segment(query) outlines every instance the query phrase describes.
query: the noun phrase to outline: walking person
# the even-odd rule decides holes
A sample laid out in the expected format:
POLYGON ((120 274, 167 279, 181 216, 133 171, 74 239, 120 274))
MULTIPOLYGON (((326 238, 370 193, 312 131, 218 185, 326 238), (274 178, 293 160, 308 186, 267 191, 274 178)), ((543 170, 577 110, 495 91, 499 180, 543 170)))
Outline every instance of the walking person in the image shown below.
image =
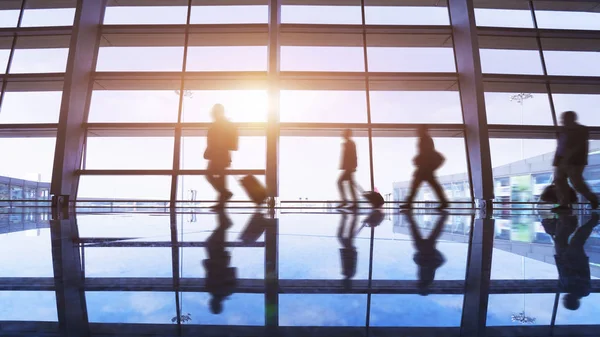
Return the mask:
POLYGON ((214 209, 222 209, 226 202, 234 195, 226 188, 226 181, 225 170, 231 165, 231 156, 230 151, 237 151, 238 147, 238 133, 236 127, 225 116, 225 110, 223 105, 219 104, 215 104, 211 110, 213 122, 208 130, 207 137, 207 146, 203 157, 208 160, 206 179, 219 194, 217 204, 211 207, 214 209))
POLYGON ((416 168, 411 185, 409 195, 405 204, 399 207, 405 209, 411 208, 419 186, 424 182, 428 182, 431 187, 435 192, 440 202, 439 209, 444 209, 448 207, 448 203, 444 192, 442 188, 434 174, 437 169, 442 165, 445 159, 440 153, 436 151, 433 140, 429 134, 428 129, 426 125, 420 125, 417 130, 417 134, 419 138, 418 143, 418 153, 413 160, 416 168))
POLYGON ((338 180, 338 187, 341 197, 342 203, 336 207, 339 208, 343 208, 347 206, 351 209, 357 209, 357 197, 355 187, 354 176, 357 166, 357 155, 355 142, 351 139, 352 133, 351 129, 346 129, 343 133, 344 142, 342 145, 340 168, 342 172, 338 180), (348 185, 352 199, 352 201, 349 206, 345 193, 344 182, 348 185))
POLYGON ((554 174, 554 182, 559 204, 553 211, 562 211, 570 209, 570 192, 569 181, 575 190, 584 196, 590 203, 592 209, 598 209, 598 198, 584 181, 583 174, 585 167, 588 163, 589 133, 586 126, 577 123, 577 114, 573 111, 562 112, 561 119, 562 126, 560 130, 553 165, 555 167, 554 174))

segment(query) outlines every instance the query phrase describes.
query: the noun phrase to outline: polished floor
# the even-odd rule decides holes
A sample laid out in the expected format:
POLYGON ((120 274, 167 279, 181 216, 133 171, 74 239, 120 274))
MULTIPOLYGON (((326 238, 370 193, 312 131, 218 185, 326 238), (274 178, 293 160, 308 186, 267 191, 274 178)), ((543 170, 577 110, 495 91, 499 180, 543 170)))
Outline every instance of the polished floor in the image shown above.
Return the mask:
POLYGON ((468 210, 451 210, 447 213, 420 210, 408 215, 395 210, 346 212, 315 208, 280 210, 231 209, 218 214, 201 208, 174 212, 82 212, 57 221, 41 210, 5 209, 0 215, 0 335, 65 336, 151 335, 170 336, 571 336, 600 336, 600 227, 592 214, 553 215, 549 212, 533 210, 501 210, 487 220, 468 210), (578 310, 567 310, 566 294, 580 298, 578 310), (566 276, 559 280, 557 260, 566 276))

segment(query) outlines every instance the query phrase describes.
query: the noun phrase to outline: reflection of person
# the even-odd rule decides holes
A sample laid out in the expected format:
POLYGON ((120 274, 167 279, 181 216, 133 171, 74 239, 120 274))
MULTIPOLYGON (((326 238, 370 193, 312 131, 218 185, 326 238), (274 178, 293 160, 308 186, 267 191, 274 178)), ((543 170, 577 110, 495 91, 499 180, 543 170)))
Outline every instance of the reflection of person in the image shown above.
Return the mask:
POLYGON ((429 288, 435 277, 436 270, 444 264, 446 260, 443 255, 436 247, 437 241, 442 231, 448 215, 446 211, 442 211, 433 229, 428 238, 423 238, 411 211, 407 211, 406 218, 410 225, 410 230, 416 251, 413 258, 418 267, 418 278, 419 294, 425 296, 429 294, 429 288))
POLYGON ((552 210, 558 211, 570 209, 570 189, 568 181, 570 181, 574 189, 585 197, 590 203, 592 209, 598 208, 598 198, 584 181, 583 174, 585 167, 588 163, 588 150, 589 134, 586 127, 576 122, 577 116, 574 111, 567 111, 562 113, 561 120, 563 127, 561 127, 557 144, 553 165, 555 167, 554 178, 559 205, 552 210))
POLYGON ((431 187, 435 192, 440 202, 439 210, 448 207, 447 200, 443 190, 434 174, 437 169, 443 164, 444 158, 440 153, 436 151, 433 140, 429 134, 426 125, 420 125, 417 131, 419 139, 418 142, 418 155, 412 160, 417 168, 416 168, 411 185, 409 195, 405 204, 400 207, 403 208, 411 208, 419 186, 424 182, 428 182, 431 187))
POLYGON ((225 116, 224 106, 220 104, 215 104, 211 110, 213 122, 207 133, 207 146, 203 157, 208 160, 207 171, 207 180, 219 194, 218 203, 212 208, 223 208, 225 204, 233 195, 226 187, 226 183, 225 170, 231 165, 231 158, 230 151, 236 151, 238 146, 238 137, 236 128, 225 116))
MULTIPOLYGON (((555 251, 556 251, 555 260, 559 276, 559 290, 566 293, 563 297, 563 304, 566 309, 573 310, 577 310, 580 306, 580 299, 590 294, 591 282, 589 259, 584 249, 584 244, 591 234, 594 227, 598 224, 599 216, 593 212, 591 219, 582 226, 577 229, 577 217, 573 215, 564 213, 559 215, 554 237, 555 251)), ((547 233, 552 235, 552 228, 548 225, 544 227, 547 233)))
POLYGON ((232 225, 231 221, 222 209, 217 212, 218 221, 218 225, 206 242, 206 249, 208 258, 203 261, 203 265, 206 273, 206 290, 211 294, 210 307, 212 313, 217 314, 221 313, 223 309, 223 301, 234 292, 237 282, 236 273, 236 268, 229 266, 231 258, 230 253, 225 249, 226 235, 226 230, 232 225))
POLYGON ((352 199, 352 202, 349 208, 356 208, 357 206, 356 202, 357 198, 355 188, 354 176, 357 166, 357 155, 355 142, 351 139, 352 133, 351 129, 346 129, 343 134, 344 142, 342 145, 340 168, 342 172, 338 180, 338 188, 341 196, 342 202, 338 207, 339 209, 348 205, 344 188, 344 183, 347 183, 349 188, 352 199))
POLYGON ((349 223, 348 220, 348 213, 342 213, 337 235, 342 247, 340 250, 342 273, 344 276, 344 282, 346 287, 350 287, 350 279, 356 274, 357 260, 357 251, 354 245, 355 232, 357 224, 357 212, 354 211, 349 223))

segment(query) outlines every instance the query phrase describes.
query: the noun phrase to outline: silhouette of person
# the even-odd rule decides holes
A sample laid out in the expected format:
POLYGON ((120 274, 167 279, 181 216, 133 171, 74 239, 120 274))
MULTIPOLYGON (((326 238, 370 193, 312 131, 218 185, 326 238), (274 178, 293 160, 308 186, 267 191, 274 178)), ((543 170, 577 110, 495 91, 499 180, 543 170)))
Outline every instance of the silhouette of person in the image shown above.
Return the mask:
POLYGON ((409 210, 406 214, 406 218, 410 226, 410 231, 416 251, 413 257, 413 261, 417 264, 419 281, 418 280, 419 294, 426 297, 430 292, 429 288, 435 278, 435 271, 444 264, 446 260, 443 255, 436 247, 437 242, 447 219, 448 214, 446 211, 442 211, 436 222, 435 226, 427 239, 423 238, 414 218, 413 212, 409 210))
POLYGON ((580 300, 590 294, 591 285, 591 281, 589 259, 584 249, 584 244, 591 234, 593 229, 598 223, 599 218, 598 214, 593 213, 590 219, 582 226, 577 229, 577 217, 566 212, 561 214, 555 219, 556 229, 548 225, 544 226, 545 231, 553 237, 555 246, 555 261, 559 276, 559 290, 566 293, 563 297, 563 305, 566 309, 573 310, 577 310, 580 306, 580 300))
POLYGON ((351 139, 352 133, 351 129, 346 129, 343 133, 344 142, 342 145, 340 168, 342 172, 338 180, 338 187, 341 197, 342 203, 336 207, 341 208, 346 207, 348 204, 344 188, 345 181, 348 185, 352 199, 352 203, 350 204, 350 208, 353 209, 357 207, 357 198, 355 188, 354 176, 357 166, 357 155, 355 142, 351 139))
POLYGON ((342 270, 342 274, 344 277, 344 285, 346 288, 350 288, 350 280, 356 275, 357 261, 357 250, 354 244, 354 239, 356 234, 357 218, 357 212, 354 211, 349 222, 348 221, 348 214, 344 212, 341 214, 341 218, 338 230, 337 236, 342 246, 340 249, 340 254, 342 270))
POLYGON ((419 186, 424 182, 428 182, 435 192, 440 202, 439 209, 443 209, 448 207, 448 203, 446 197, 442 188, 434 174, 437 169, 443 164, 444 158, 440 153, 436 151, 433 140, 429 134, 426 125, 420 125, 417 130, 417 134, 419 138, 418 143, 418 154, 413 160, 416 168, 410 188, 410 192, 405 204, 399 207, 406 209, 411 208, 419 186))
POLYGON ((574 189, 585 197, 590 203, 592 209, 598 209, 598 198, 590 189, 584 180, 583 175, 585 167, 588 163, 589 132, 586 126, 577 123, 577 114, 573 111, 567 111, 562 113, 561 118, 562 127, 560 129, 553 165, 555 167, 554 178, 559 205, 553 209, 553 211, 570 210, 570 189, 568 181, 570 181, 574 189))
POLYGON ((211 208, 216 209, 223 208, 225 204, 233 195, 226 187, 226 181, 225 170, 231 165, 231 156, 230 151, 237 151, 237 146, 238 139, 237 130, 233 124, 225 116, 225 110, 223 105, 219 104, 215 104, 211 110, 213 122, 207 133, 207 146, 203 157, 208 160, 206 179, 219 194, 217 203, 211 208))
POLYGON ((231 254, 225 249, 226 235, 226 231, 233 224, 224 210, 217 210, 218 225, 206 242, 206 249, 208 258, 203 261, 203 265, 206 273, 206 290, 211 294, 210 305, 210 309, 213 314, 219 314, 223 311, 223 306, 222 302, 233 293, 237 285, 236 268, 229 266, 231 258, 231 254))

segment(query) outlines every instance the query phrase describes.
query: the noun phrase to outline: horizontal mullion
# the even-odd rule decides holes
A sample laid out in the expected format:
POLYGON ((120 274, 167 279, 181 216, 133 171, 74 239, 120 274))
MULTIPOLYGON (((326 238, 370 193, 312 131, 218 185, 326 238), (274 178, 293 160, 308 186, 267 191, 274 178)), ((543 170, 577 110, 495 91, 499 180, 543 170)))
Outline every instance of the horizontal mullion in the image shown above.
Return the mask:
MULTIPOLYGON (((209 172, 206 170, 185 169, 175 170, 171 170, 167 169, 163 170, 159 169, 155 170, 149 169, 81 169, 76 171, 76 174, 82 176, 86 175, 89 176, 130 176, 147 175, 151 176, 156 175, 205 175, 209 172)), ((225 175, 264 175, 266 170, 253 169, 229 169, 224 172, 225 175)))
MULTIPOLYGON (((209 246, 210 244, 206 242, 179 242, 174 244, 168 241, 164 242, 154 242, 132 241, 124 241, 127 240, 136 240, 140 238, 83 238, 77 241, 85 246, 86 248, 91 247, 139 247, 137 248, 156 247, 168 248, 175 247, 182 247, 186 248, 195 247, 200 248, 209 246)), ((265 242, 253 242, 249 243, 239 242, 225 242, 222 247, 243 248, 260 248, 265 247, 265 242)))
POLYGON ((25 36, 37 36, 60 35, 72 35, 73 26, 44 26, 42 27, 18 27, 0 28, 0 37, 25 36))

